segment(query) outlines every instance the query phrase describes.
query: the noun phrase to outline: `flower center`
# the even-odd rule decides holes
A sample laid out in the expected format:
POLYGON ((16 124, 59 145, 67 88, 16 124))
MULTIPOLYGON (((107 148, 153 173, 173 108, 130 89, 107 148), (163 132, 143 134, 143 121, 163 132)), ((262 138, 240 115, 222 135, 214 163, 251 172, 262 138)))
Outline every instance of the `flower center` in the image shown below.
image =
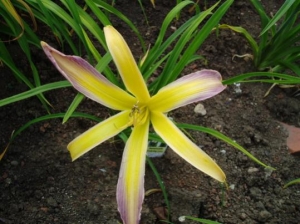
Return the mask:
POLYGON ((149 112, 148 113, 148 108, 145 106, 139 106, 139 101, 137 101, 137 103, 133 105, 132 109, 129 115, 130 119, 130 123, 134 126, 142 125, 146 120, 148 116, 149 112))

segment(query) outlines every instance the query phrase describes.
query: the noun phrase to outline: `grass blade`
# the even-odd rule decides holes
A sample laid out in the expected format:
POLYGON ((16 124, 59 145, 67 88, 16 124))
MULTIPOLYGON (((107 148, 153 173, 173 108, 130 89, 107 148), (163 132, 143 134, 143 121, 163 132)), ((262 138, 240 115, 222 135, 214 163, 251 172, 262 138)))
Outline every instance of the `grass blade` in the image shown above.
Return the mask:
POLYGON ((286 188, 292 185, 296 184, 300 184, 300 178, 296 179, 295 179, 291 181, 286 184, 285 184, 283 188, 286 188))
POLYGON ((220 20, 233 2, 233 0, 227 0, 215 11, 209 19, 199 31, 195 33, 193 32, 198 28, 198 24, 204 20, 213 10, 218 4, 217 3, 207 10, 200 13, 197 17, 197 22, 194 23, 186 30, 177 43, 170 57, 166 64, 161 76, 160 77, 157 85, 155 86, 154 93, 156 93, 160 88, 173 81, 178 77, 190 59, 193 54, 199 49, 201 45, 211 32, 213 28, 217 26, 220 20), (184 53, 181 53, 185 46, 189 41, 193 36, 193 40, 189 44, 184 53))
POLYGON ((258 46, 255 40, 254 39, 247 30, 242 27, 235 26, 231 26, 226 24, 223 24, 218 26, 219 29, 231 29, 231 30, 241 34, 246 38, 249 43, 251 47, 255 58, 257 57, 258 51, 258 46))
MULTIPOLYGON (((114 14, 115 15, 125 22, 130 28, 137 36, 142 46, 143 52, 146 52, 145 42, 135 25, 123 14, 119 11, 110 5, 105 2, 101 0, 93 0, 92 2, 98 7, 102 8, 110 13, 114 14)), ((98 14, 97 12, 97 14, 95 13, 96 17, 98 14)), ((100 19, 102 18, 97 18, 100 19)), ((108 24, 103 24, 106 25, 108 24)), ((110 25, 110 22, 109 23, 110 25)))
POLYGON ((300 82, 300 77, 297 77, 285 74, 268 72, 250 72, 252 73, 247 73, 239 75, 233 77, 223 81, 224 86, 225 85, 229 85, 234 83, 245 82, 264 82, 268 83, 285 84, 299 84, 300 82), (255 78, 253 77, 269 77, 270 79, 252 79, 250 78, 255 78), (278 79, 273 79, 276 78, 278 79), (249 79, 251 80, 246 80, 249 79))
POLYGON ((147 156, 146 155, 146 160, 151 169, 155 176, 162 191, 164 199, 165 202, 167 207, 168 212, 167 217, 169 222, 170 220, 170 215, 169 215, 171 210, 169 209, 171 209, 170 204, 169 202, 167 193, 166 188, 159 174, 159 173, 149 157, 147 156))
POLYGON ((275 169, 265 164, 259 160, 250 153, 245 149, 234 141, 221 133, 215 130, 208 128, 200 126, 187 124, 175 124, 180 128, 194 130, 206 133, 211 135, 225 142, 230 145, 239 150, 255 162, 260 165, 268 169, 270 169, 274 170, 275 169))
POLYGON ((59 81, 57 82, 56 82, 39 86, 25 92, 0 100, 0 107, 5 105, 13 103, 39 94, 47 91, 52 90, 59 88, 69 87, 73 86, 67 81, 59 81))
POLYGON ((221 224, 221 223, 214 221, 209 220, 207 219, 197 218, 190 216, 184 216, 184 220, 185 219, 196 221, 203 224, 221 224))
POLYGON ((275 15, 268 23, 261 32, 260 35, 262 35, 266 32, 273 26, 274 26, 276 22, 277 23, 279 19, 281 19, 293 4, 296 1, 294 0, 288 0, 290 1, 285 1, 283 5, 281 7, 276 13, 275 15))
POLYGON ((78 95, 76 95, 64 116, 63 119, 62 123, 64 124, 72 115, 80 103, 85 97, 83 94, 79 93, 76 94, 78 95))

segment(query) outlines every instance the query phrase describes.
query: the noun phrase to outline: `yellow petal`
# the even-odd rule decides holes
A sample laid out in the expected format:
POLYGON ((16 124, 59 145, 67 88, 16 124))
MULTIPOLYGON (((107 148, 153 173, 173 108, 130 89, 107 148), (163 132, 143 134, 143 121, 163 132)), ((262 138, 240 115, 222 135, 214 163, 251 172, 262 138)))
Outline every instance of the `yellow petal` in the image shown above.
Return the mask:
POLYGON ((119 177, 117 188, 117 196, 118 208, 122 219, 124 224, 138 224, 140 219, 142 205, 144 197, 144 186, 145 164, 146 154, 148 142, 149 117, 144 124, 140 125, 134 127, 130 136, 126 144, 123 154, 121 167, 119 177))
POLYGON ((179 79, 160 89, 157 94, 153 96, 149 102, 149 108, 153 111, 168 112, 179 107, 187 105, 191 103, 196 102, 207 99, 223 91, 227 87, 222 84, 222 81, 220 73, 214 70, 203 70, 184 76, 179 79))
POLYGON ((112 109, 119 110, 123 110, 130 109, 135 104, 137 100, 132 96, 117 86, 112 83, 99 73, 95 68, 82 58, 75 56, 67 56, 53 48, 44 42, 40 42, 46 54, 59 71, 65 76, 78 91, 82 93, 89 98, 95 101, 112 109))
POLYGON ((82 134, 68 144, 68 149, 70 152, 73 161, 75 160, 87 152, 103 142, 116 135, 128 127, 129 121, 129 115, 131 111, 124 111, 117 114, 101 122, 82 134))
POLYGON ((214 162, 210 156, 209 156, 190 140, 179 130, 173 122, 168 119, 166 115, 158 112, 152 112, 151 115, 151 121, 155 131, 175 152, 192 165, 203 172, 221 182, 225 182, 225 175, 221 168, 214 162))
POLYGON ((107 45, 111 54, 120 74, 125 85, 127 90, 133 94, 138 100, 140 102, 144 103, 148 101, 150 97, 146 84, 134 59, 134 58, 127 44, 121 34, 111 26, 106 26, 104 29, 107 45))

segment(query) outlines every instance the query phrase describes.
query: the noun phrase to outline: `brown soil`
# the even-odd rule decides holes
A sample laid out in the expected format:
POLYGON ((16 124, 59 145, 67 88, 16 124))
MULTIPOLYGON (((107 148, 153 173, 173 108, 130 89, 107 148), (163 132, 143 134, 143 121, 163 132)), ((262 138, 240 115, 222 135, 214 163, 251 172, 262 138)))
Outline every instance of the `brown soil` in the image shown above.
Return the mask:
MULTIPOLYGON (((300 186, 296 185, 284 190, 283 185, 293 179, 300 177, 299 158, 289 154, 286 144, 286 133, 277 121, 281 121, 299 127, 300 104, 299 99, 291 97, 286 90, 275 87, 267 98, 262 97, 271 85, 257 83, 240 85, 241 92, 236 91, 236 86, 232 85, 216 97, 202 102, 207 111, 207 115, 201 116, 194 113, 195 104, 173 111, 170 115, 178 122, 184 122, 213 128, 235 140, 259 159, 277 169, 271 173, 252 161, 236 149, 206 134, 192 131, 189 132, 196 141, 225 171, 230 189, 224 189, 215 181, 189 165, 169 149, 164 156, 153 160, 166 186, 171 204, 172 223, 178 223, 178 217, 184 215, 205 218, 228 224, 284 223, 295 224, 300 222, 300 186)), ((60 119, 50 120, 33 125, 15 139, 4 158, 0 163, 0 223, 11 224, 28 223, 82 223, 86 224, 99 223, 114 224, 120 222, 115 196, 117 179, 124 145, 119 139, 114 139, 99 146, 76 161, 72 162, 66 146, 71 140, 96 123, 80 118, 73 118, 63 125, 60 119)), ((198 52, 208 60, 207 66, 201 62, 192 64, 186 68, 185 73, 205 68, 216 69, 222 74, 224 79, 240 74, 255 70, 251 62, 238 58, 232 60, 232 55, 252 52, 244 38, 230 31, 221 31, 219 38, 212 34, 198 52)), ((1 149, 5 148, 12 132, 27 122, 46 113, 37 98, 32 98, 9 105, 0 108, 0 143, 1 149)), ((173 5, 165 1, 157 1, 157 6, 154 10, 146 0, 144 4, 149 21, 150 27, 146 25, 137 1, 116 1, 118 8, 134 22, 149 43, 155 40, 162 20, 173 5)), ((236 1, 221 22, 242 26, 255 36, 259 35, 260 27, 259 17, 247 1, 236 1)), ((161 192, 146 196, 143 207, 141 224, 156 223, 165 204, 161 192)), ((50 91, 45 94, 53 106, 50 113, 65 112, 77 92, 71 88, 50 91)), ((23 84, 18 83, 7 68, 0 67, 0 99, 27 90, 23 84)), ((35 60, 41 75, 42 83, 48 83, 64 79, 53 67, 40 50, 33 49, 35 60)), ((113 25, 123 34, 130 45, 137 59, 142 55, 138 39, 120 22, 115 20, 113 25)), ((110 115, 109 110, 87 99, 79 106, 78 111, 86 112, 104 118, 110 115)), ((151 170, 147 165, 145 190, 160 188, 151 170)), ((16 52, 14 56, 22 70, 30 74, 30 69, 14 45, 10 45, 10 51, 16 52)), ((264 1, 270 13, 276 11, 283 1, 264 1)), ((181 15, 182 22, 190 15, 186 12, 181 15)), ((45 39, 54 47, 56 42, 45 39)), ((191 220, 184 223, 196 223, 191 220)), ((180 23, 173 22, 175 27, 180 23)))

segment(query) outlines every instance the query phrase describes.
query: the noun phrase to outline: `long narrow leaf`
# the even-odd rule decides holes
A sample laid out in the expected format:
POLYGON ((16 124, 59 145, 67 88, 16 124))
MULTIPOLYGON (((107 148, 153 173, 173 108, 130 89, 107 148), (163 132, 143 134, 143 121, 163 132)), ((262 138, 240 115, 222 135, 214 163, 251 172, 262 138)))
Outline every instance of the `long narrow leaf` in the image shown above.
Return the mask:
MULTIPOLYGON (((259 15, 260 15, 261 23, 261 27, 265 27, 269 21, 270 19, 267 15, 260 1, 258 0, 250 0, 250 1, 255 8, 259 15)), ((257 68, 261 60, 261 53, 264 52, 264 47, 265 47, 268 40, 268 33, 264 33, 266 34, 260 36, 260 41, 258 47, 258 53, 256 58, 254 58, 254 63, 257 68)))
MULTIPOLYGON (((100 7, 109 12, 115 15, 125 22, 130 28, 137 36, 141 44, 143 50, 145 53, 146 49, 144 39, 143 39, 135 25, 123 14, 119 11, 110 5, 105 2, 101 0, 93 0, 94 4, 98 7, 100 7)), ((108 24, 103 24, 106 25, 108 24)))
POLYGON ((96 16, 101 23, 105 26, 107 25, 111 25, 111 22, 110 21, 105 14, 105 13, 102 12, 102 10, 100 10, 95 1, 91 0, 86 0, 86 3, 92 11, 96 16))
POLYGON ((214 221, 209 220, 207 219, 197 218, 190 216, 184 216, 185 219, 190 220, 196 221, 203 224, 221 224, 221 223, 214 221))
MULTIPOLYGON (((17 131, 13 132, 13 133, 9 141, 9 142, 4 150, 0 155, 0 162, 8 148, 14 139, 25 130, 31 126, 32 125, 36 123, 51 119, 63 118, 65 115, 65 113, 58 113, 56 114, 51 114, 36 118, 28 122, 19 128, 17 131)), ((78 117, 89 119, 97 122, 101 122, 102 119, 99 118, 93 115, 88 114, 79 112, 75 112, 70 116, 74 118, 80 118, 78 117)), ((121 132, 119 135, 120 138, 124 140, 125 143, 128 138, 124 132, 121 132)))
POLYGON ((61 0, 61 1, 68 9, 74 21, 73 25, 72 29, 73 28, 77 35, 80 39, 82 44, 83 44, 84 49, 85 49, 88 56, 89 61, 91 62, 92 60, 92 54, 88 46, 86 39, 84 35, 84 30, 82 24, 81 18, 78 11, 83 10, 76 4, 75 0, 61 0))
MULTIPOLYGON (((157 47, 156 43, 150 51, 141 68, 144 79, 147 80, 152 75, 153 71, 153 65, 158 63, 157 60, 159 60, 162 62, 166 60, 161 60, 156 56, 159 55, 170 55, 173 51, 167 52, 166 51, 177 38, 194 22, 195 18, 196 17, 194 17, 190 19, 176 30, 172 35, 167 38, 167 40, 157 47)), ((151 89, 153 85, 153 82, 149 87, 151 91, 151 89)))
POLYGON ((258 46, 255 40, 254 39, 247 30, 242 27, 235 26, 231 26, 226 24, 223 24, 218 26, 219 29, 229 29, 233 31, 241 34, 246 38, 250 45, 252 49, 255 58, 256 56, 257 58, 258 50, 258 46))
POLYGON ((294 63, 294 61, 284 60, 280 62, 279 63, 279 64, 285 67, 290 69, 291 70, 300 77, 300 68, 298 64, 294 63))
POLYGON ((175 124, 180 128, 194 130, 195 130, 209 134, 225 142, 239 150, 255 162, 260 165, 266 168, 274 170, 275 169, 265 164, 259 160, 250 153, 245 149, 234 141, 221 133, 215 130, 208 128, 200 126, 187 124, 175 124))
MULTIPOLYGON (((0 155, 0 162, 7 151, 10 145, 15 138, 25 130, 31 126, 32 125, 36 123, 51 119, 62 118, 65 116, 65 113, 59 113, 55 114, 51 114, 36 118, 28 122, 19 128, 17 131, 13 132, 13 133, 9 141, 9 142, 2 153, 0 155)), ((80 117, 85 118, 99 122, 102 120, 92 115, 84 113, 74 112, 71 116, 75 118, 76 117, 80 117)))
POLYGON ((47 91, 56 89, 60 88, 69 87, 72 85, 67 81, 59 81, 52 83, 43 85, 32 89, 22 93, 0 100, 0 107, 5 105, 13 103, 39 94, 47 91))
POLYGON ((72 115, 73 114, 80 103, 85 97, 83 94, 79 93, 78 92, 76 96, 73 100, 67 111, 64 116, 63 119, 62 123, 68 122, 67 121, 72 115))
POLYGON ((13 60, 10 55, 10 54, 5 45, 0 38, 0 60, 10 68, 18 80, 20 80, 25 83, 28 87, 32 88, 34 87, 32 83, 29 80, 16 66, 13 60))
POLYGON ((155 49, 160 48, 161 45, 165 36, 167 29, 168 28, 170 24, 179 12, 185 7, 190 4, 193 4, 193 1, 183 1, 178 4, 168 13, 163 22, 160 28, 160 31, 156 41, 153 47, 153 51, 155 51, 155 49))
POLYGON ((252 73, 247 73, 236 76, 233 77, 223 81, 224 86, 225 85, 229 85, 234 83, 243 82, 263 82, 281 84, 299 84, 300 82, 300 77, 297 77, 285 74, 268 72, 250 72, 252 73), (262 78, 260 79, 251 80, 256 77, 260 77, 262 78), (268 77, 270 79, 264 79, 261 77, 268 77), (277 78, 278 79, 273 79, 273 78, 277 78))
POLYGON ((159 173, 156 168, 152 162, 152 160, 147 156, 146 155, 146 160, 148 164, 152 170, 152 172, 153 172, 162 191, 165 203, 167 207, 168 212, 167 215, 168 216, 167 219, 169 222, 170 218, 170 214, 171 208, 170 203, 168 197, 168 196, 165 185, 160 176, 159 173))
POLYGON ((284 3, 278 11, 277 11, 275 15, 268 23, 261 32, 260 35, 262 35, 266 32, 273 26, 275 26, 273 25, 279 21, 277 20, 280 20, 293 4, 296 1, 294 0, 287 0, 289 1, 285 1, 284 3))
POLYGON ((286 188, 292 185, 296 184, 300 184, 300 178, 296 179, 295 179, 291 181, 286 184, 285 184, 283 188, 286 188))
POLYGON ((112 58, 111 54, 108 51, 98 62, 96 66, 95 67, 99 72, 103 71, 104 75, 113 83, 118 86, 122 86, 121 85, 119 81, 115 75, 111 70, 108 65, 111 62, 112 58))
POLYGON ((16 40, 22 36, 24 32, 24 26, 23 21, 15 9, 13 5, 10 0, 1 0, 1 1, 3 5, 12 17, 18 24, 21 28, 21 32, 18 34, 16 36, 13 40, 16 40))
MULTIPOLYGON (((165 65, 161 75, 158 79, 158 81, 154 89, 153 95, 154 94, 159 90, 159 89, 167 84, 172 81, 175 80, 182 70, 181 66, 178 66, 178 64, 184 61, 184 65, 187 62, 183 59, 186 59, 187 54, 182 55, 182 51, 183 51, 185 47, 190 41, 194 35, 194 33, 197 29, 199 25, 207 16, 211 14, 212 10, 219 4, 217 3, 207 10, 194 17, 195 19, 193 23, 184 31, 180 38, 177 42, 169 58, 165 65), (180 62, 179 60, 180 57, 180 62)), ((190 42, 190 47, 193 43, 200 41, 195 38, 193 42, 191 44, 190 42)), ((193 55, 195 51, 192 52, 192 50, 189 50, 184 52, 189 52, 193 55)), ((203 41, 202 37, 206 37, 204 32, 203 36, 199 36, 202 40, 203 41)))
MULTIPOLYGON (((157 92, 158 89, 176 79, 180 74, 192 55, 194 55, 201 45, 211 32, 213 28, 217 26, 220 20, 233 2, 233 0, 227 0, 215 11, 209 19, 204 25, 197 33, 192 41, 184 52, 182 56, 176 63, 174 59, 170 59, 170 67, 167 67, 168 63, 166 65, 165 69, 166 73, 171 75, 161 76, 163 77, 158 84, 154 92, 157 92)), ((204 18, 199 18, 200 22, 217 6, 217 3, 209 9, 201 13, 200 12, 200 17, 204 18)), ((189 31, 186 31, 186 38, 189 34, 189 31)), ((176 54, 177 60, 179 55, 176 54)), ((176 49, 177 45, 175 48, 176 49)))

